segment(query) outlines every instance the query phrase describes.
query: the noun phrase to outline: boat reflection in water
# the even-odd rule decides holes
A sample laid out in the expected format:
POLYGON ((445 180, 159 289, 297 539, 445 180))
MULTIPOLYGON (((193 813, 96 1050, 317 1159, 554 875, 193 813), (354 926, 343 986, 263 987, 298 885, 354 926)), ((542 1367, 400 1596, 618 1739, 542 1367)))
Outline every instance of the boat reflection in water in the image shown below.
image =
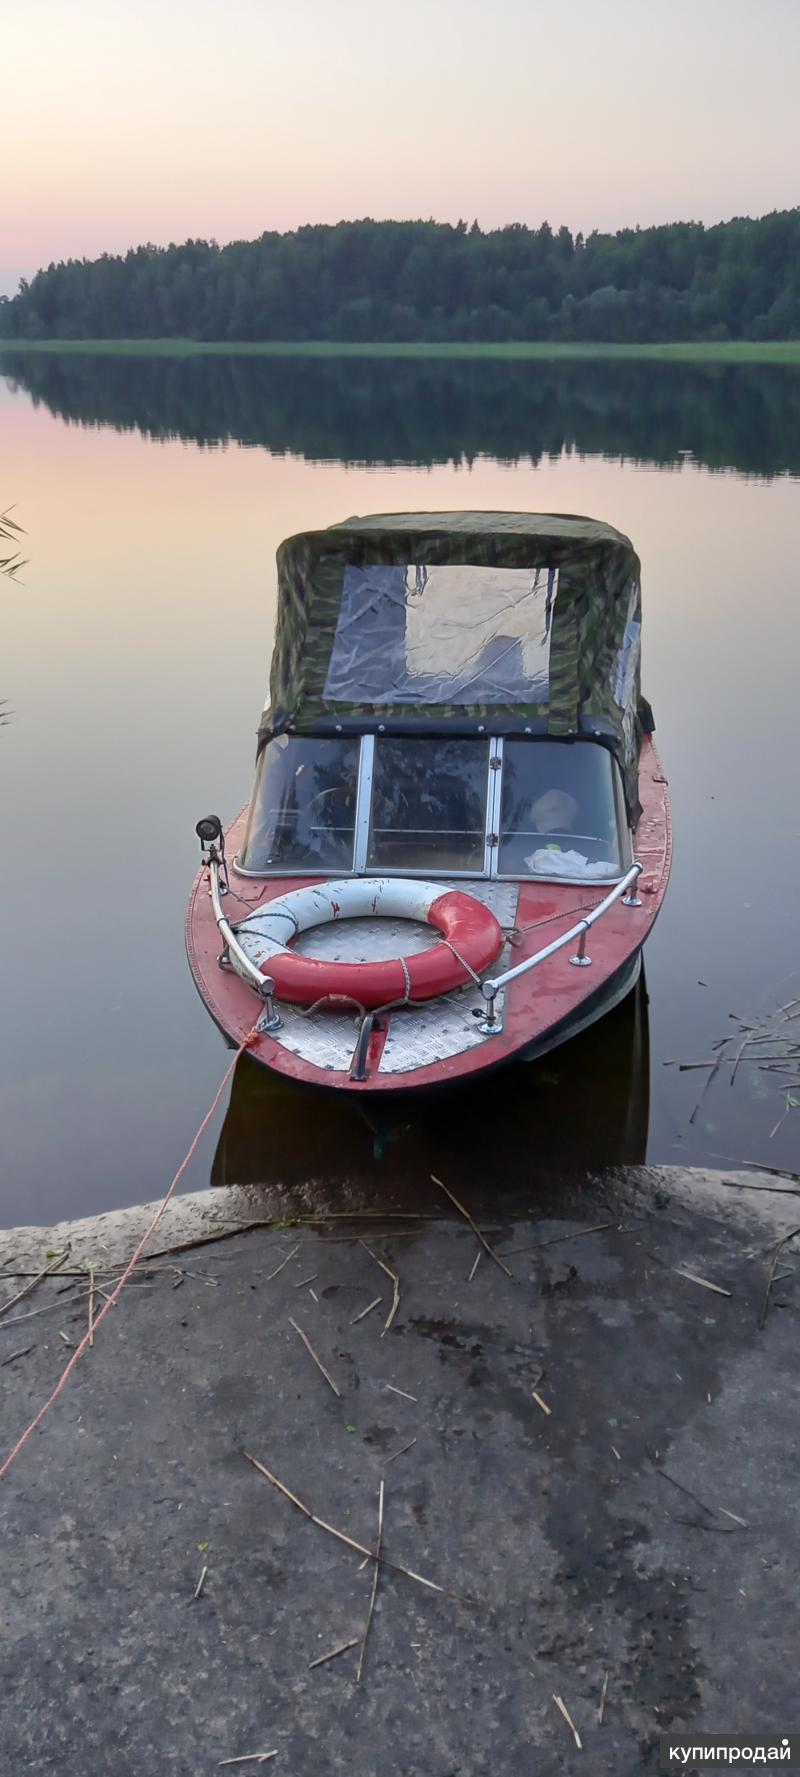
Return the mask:
POLYGON ((599 1169, 645 1163, 649 1109, 649 1059, 647 993, 642 976, 631 994, 602 1021, 538 1062, 511 1064, 465 1089, 451 1089, 445 1094, 417 1095, 379 1111, 369 1128, 349 1098, 300 1085, 265 1069, 244 1054, 236 1065, 228 1109, 212 1165, 210 1185, 252 1188, 254 1215, 273 1216, 358 1212, 437 1213, 437 1202, 429 1175, 436 1174, 458 1193, 463 1189, 473 1212, 526 1213, 545 1181, 574 1178, 599 1169))

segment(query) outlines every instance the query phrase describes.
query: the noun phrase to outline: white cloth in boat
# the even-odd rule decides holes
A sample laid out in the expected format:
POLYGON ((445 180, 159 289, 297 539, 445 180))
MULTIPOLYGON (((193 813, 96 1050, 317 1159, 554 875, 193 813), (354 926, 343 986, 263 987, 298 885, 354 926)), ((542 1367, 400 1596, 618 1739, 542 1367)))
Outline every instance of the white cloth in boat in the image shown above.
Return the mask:
POLYGON ((603 861, 591 862, 582 854, 574 850, 565 851, 554 847, 544 847, 538 849, 524 860, 527 867, 532 873, 540 875, 571 876, 582 876, 588 878, 606 878, 616 876, 619 870, 613 862, 603 861))

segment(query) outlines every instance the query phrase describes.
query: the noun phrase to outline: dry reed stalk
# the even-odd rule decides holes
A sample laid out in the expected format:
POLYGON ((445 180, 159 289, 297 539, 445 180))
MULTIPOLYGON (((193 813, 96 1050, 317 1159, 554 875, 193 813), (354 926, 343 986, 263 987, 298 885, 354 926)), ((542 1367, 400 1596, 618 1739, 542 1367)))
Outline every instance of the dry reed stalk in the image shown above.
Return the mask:
POLYGON ((732 1292, 686 1269, 678 1267, 672 1267, 674 1273, 707 1289, 726 1297, 731 1298, 732 1292))
MULTIPOLYGON (((310 1521, 356 1552, 372 1560, 376 1559, 375 1552, 317 1516, 271 1472, 253 1455, 245 1450, 244 1457, 269 1481, 310 1521)), ((384 1566, 439 1594, 454 1597, 459 1595, 448 1592, 446 1588, 420 1575, 403 1565, 393 1561, 381 1553, 380 1559, 384 1566)))
POLYGON ((379 1297, 370 1302, 368 1306, 351 1319, 350 1326, 357 1324, 362 1320, 380 1304, 383 1299, 379 1297))
POLYGON ((306 1334, 290 1316, 289 1323, 298 1334, 319 1370, 336 1396, 341 1400, 341 1392, 329 1372, 316 1352, 306 1334))
POLYGON ((402 1447, 391 1455, 386 1461, 384 1467, 386 1467, 412 1447, 417 1441, 416 1436, 402 1447))
POLYGON ((5 1316, 15 1305, 31 1293, 39 1282, 60 1269, 69 1255, 71 1249, 69 1244, 62 1254, 58 1255, 49 1265, 33 1276, 30 1282, 0 1306, 0 1318, 5 1316))
POLYGON ((37 1309, 31 1310, 19 1315, 13 1316, 4 1323, 6 1327, 26 1322, 31 1319, 66 1306, 71 1306, 85 1299, 85 1291, 81 1290, 76 1293, 51 1303, 46 1304, 37 1309))
POLYGON ((309 1663, 309 1671, 338 1657, 342 1654, 357 1646, 362 1637, 356 1637, 341 1644, 309 1663))
POLYGON ((271 1751, 257 1753, 249 1755, 244 1755, 219 1761, 219 1768, 243 1764, 250 1762, 261 1764, 270 1760, 277 1756, 277 1748, 271 1751))
POLYGON ((383 1534, 384 1494, 384 1481, 381 1479, 379 1489, 378 1526, 374 1561, 373 1580, 366 1622, 359 1657, 355 1683, 360 1684, 363 1672, 367 1642, 374 1612, 379 1580, 383 1534))
POLYGON ((513 1274, 486 1239, 470 1214, 444 1183, 434 1175, 430 1175, 433 1183, 441 1188, 467 1222, 484 1249, 509 1279, 513 1278, 513 1274))
POLYGON ((766 1324, 771 1293, 775 1279, 775 1273, 780 1252, 783 1247, 800 1233, 800 1227, 796 1227, 776 1242, 772 1254, 763 1301, 758 1322, 758 1330, 763 1330, 766 1324))
POLYGON ((298 1253, 300 1249, 299 1245, 296 1245, 272 1273, 267 1275, 265 1281, 271 1281, 281 1272, 294 1256, 298 1253))
POLYGON ((569 1727, 574 1737, 577 1748, 582 1751, 582 1743, 580 1735, 573 1721, 565 1704, 560 1696, 553 1694, 553 1699, 563 1718, 569 1727))
POLYGON ((23 1348, 11 1353, 0 1361, 0 1367, 5 1367, 10 1365, 20 1358, 28 1354, 36 1348, 34 1344, 26 1348, 23 1348))
POLYGON ((391 1309, 382 1332, 382 1337, 387 1333, 391 1326, 400 1305, 400 1283, 399 1276, 360 1239, 360 1243, 368 1254, 380 1267, 393 1282, 393 1300, 391 1309))

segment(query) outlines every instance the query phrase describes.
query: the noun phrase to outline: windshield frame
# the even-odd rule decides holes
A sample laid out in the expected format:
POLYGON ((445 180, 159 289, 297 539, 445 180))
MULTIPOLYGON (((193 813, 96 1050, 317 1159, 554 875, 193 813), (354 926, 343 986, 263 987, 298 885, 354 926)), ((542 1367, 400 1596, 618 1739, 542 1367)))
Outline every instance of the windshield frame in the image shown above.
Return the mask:
MULTIPOLYGON (((503 785, 504 736, 487 734, 483 723, 476 734, 458 736, 466 741, 475 739, 487 746, 487 785, 483 869, 440 870, 422 865, 412 868, 370 867, 368 860, 372 820, 372 804, 376 744, 385 732, 390 737, 394 730, 378 725, 378 731, 361 734, 357 779, 353 853, 350 867, 322 872, 309 861, 308 865, 255 870, 242 865, 237 854, 231 865, 238 876, 262 880, 376 876, 417 878, 429 874, 434 879, 493 880, 533 885, 571 884, 584 887, 613 886, 629 868, 633 854, 631 829, 627 816, 622 776, 615 756, 600 736, 575 737, 573 745, 601 747, 608 758, 612 779, 614 807, 616 811, 620 869, 601 878, 582 874, 537 874, 533 872, 504 872, 499 869, 502 831, 500 826, 503 785)), ((526 737, 531 745, 544 745, 555 737, 532 734, 526 737)), ((431 747, 435 748, 437 737, 430 735, 431 747)), ((516 741, 524 737, 518 734, 507 737, 516 741)), ((414 738, 421 738, 417 727, 414 738)))

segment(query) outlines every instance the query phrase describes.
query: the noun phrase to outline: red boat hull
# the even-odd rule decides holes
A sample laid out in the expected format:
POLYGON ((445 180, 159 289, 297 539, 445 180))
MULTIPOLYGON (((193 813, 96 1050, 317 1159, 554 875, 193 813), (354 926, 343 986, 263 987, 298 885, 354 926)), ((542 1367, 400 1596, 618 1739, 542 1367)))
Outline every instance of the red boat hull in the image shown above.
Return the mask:
MULTIPOLYGON (((642 812, 634 837, 634 854, 643 867, 639 883, 640 906, 632 907, 617 901, 591 929, 587 941, 591 969, 571 967, 568 946, 508 985, 502 1031, 462 1051, 398 1072, 382 1071, 379 1065, 385 1034, 381 1033, 366 1080, 354 1080, 348 1071, 316 1064, 285 1046, 278 1037, 265 1033, 256 1038, 249 1051, 265 1066, 298 1081, 363 1096, 414 1091, 443 1086, 495 1068, 516 1057, 541 1054, 573 1036, 619 1003, 638 977, 642 949, 664 900, 671 861, 671 827, 667 784, 653 742, 645 736, 640 759, 639 790, 642 812)), ((260 1007, 254 994, 235 973, 219 968, 220 939, 202 871, 193 884, 187 916, 186 935, 188 957, 196 985, 210 1013, 231 1042, 238 1047, 252 1030, 260 1007)), ((521 937, 511 959, 515 966, 565 932, 605 897, 607 886, 573 886, 527 881, 520 884, 515 924, 521 937)), ((249 910, 316 878, 237 879, 232 872, 230 901, 237 897, 235 919, 243 904, 249 910)), ((243 834, 243 814, 230 828, 227 840, 229 856, 235 856, 243 834)))

